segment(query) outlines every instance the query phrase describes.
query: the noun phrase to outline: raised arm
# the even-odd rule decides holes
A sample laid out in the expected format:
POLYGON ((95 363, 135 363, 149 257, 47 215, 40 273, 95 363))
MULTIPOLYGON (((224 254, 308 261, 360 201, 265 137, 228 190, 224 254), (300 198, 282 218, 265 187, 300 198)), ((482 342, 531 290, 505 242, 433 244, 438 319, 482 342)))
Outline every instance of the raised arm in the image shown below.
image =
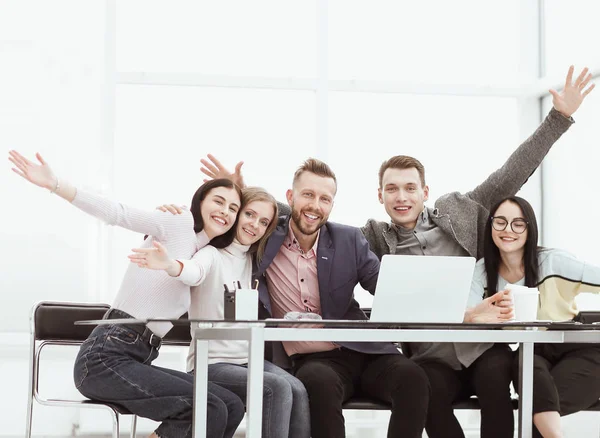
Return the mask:
POLYGON ((573 82, 573 66, 571 66, 567 75, 564 88, 560 93, 554 90, 549 90, 553 97, 553 108, 545 119, 532 135, 515 150, 501 168, 492 173, 486 180, 467 195, 488 209, 502 198, 515 195, 522 186, 539 166, 551 147, 570 126, 574 123, 571 117, 577 110, 585 98, 593 89, 595 85, 587 86, 591 78, 586 67, 573 82))
MULTIPOLYGON (((164 239, 169 226, 176 227, 182 227, 185 220, 192 220, 191 215, 186 219, 174 219, 156 211, 146 211, 130 207, 126 205, 109 200, 99 195, 78 189, 65 180, 57 178, 49 165, 39 153, 35 155, 39 163, 32 162, 13 149, 9 154, 9 159, 16 167, 11 170, 33 184, 47 189, 71 203, 76 207, 108 224, 122 227, 137 232, 164 239)), ((190 222, 190 228, 194 224, 190 222)))

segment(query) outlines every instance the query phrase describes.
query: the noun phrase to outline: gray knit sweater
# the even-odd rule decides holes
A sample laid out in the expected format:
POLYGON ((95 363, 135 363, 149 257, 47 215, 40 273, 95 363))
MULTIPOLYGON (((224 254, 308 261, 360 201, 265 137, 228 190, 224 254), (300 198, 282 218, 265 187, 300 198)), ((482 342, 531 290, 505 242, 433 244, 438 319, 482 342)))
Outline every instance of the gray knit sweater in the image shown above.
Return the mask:
MULTIPOLYGON (((545 119, 532 135, 515 150, 501 168, 492 173, 487 179, 473 190, 464 194, 454 192, 444 195, 437 200, 434 208, 427 207, 433 221, 439 227, 476 259, 483 257, 483 235, 490 208, 497 202, 506 197, 515 195, 540 164, 552 146, 574 122, 572 118, 567 118, 553 108, 545 119)), ((390 223, 371 219, 361 228, 372 249, 380 260, 384 254, 395 254, 398 241, 398 236, 390 223)))

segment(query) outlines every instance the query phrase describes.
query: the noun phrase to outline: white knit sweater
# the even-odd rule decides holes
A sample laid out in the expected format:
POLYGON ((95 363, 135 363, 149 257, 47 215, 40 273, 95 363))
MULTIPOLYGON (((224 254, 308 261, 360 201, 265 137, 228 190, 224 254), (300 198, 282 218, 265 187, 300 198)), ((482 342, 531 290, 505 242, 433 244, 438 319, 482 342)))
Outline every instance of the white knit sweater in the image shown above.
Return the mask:
MULTIPOLYGON (((174 215, 156 210, 146 211, 130 207, 107 199, 101 196, 78 189, 72 205, 110 225, 116 225, 151 237, 141 242, 140 247, 152 247, 152 242, 156 240, 165 246, 171 256, 175 258, 189 258, 208 243, 208 236, 203 232, 196 234, 193 228, 194 224, 192 213, 188 209, 179 215, 174 215)), ((139 268, 135 263, 130 263, 112 306, 137 318, 142 319, 156 317, 176 319, 188 310, 190 302, 190 288, 176 278, 171 277, 164 271, 139 268)), ((148 323, 149 328, 157 335, 163 337, 171 328, 173 324, 161 322, 148 323)), ((123 263, 127 262, 124 256, 123 263)))
MULTIPOLYGON (((196 319, 215 320, 224 319, 224 284, 228 285, 231 290, 234 282, 240 281, 242 288, 249 288, 252 274, 252 257, 248 253, 249 247, 235 242, 223 249, 217 249, 209 245, 197 252, 191 260, 179 260, 185 265, 179 277, 183 283, 193 286, 191 290, 191 302, 189 312, 190 319, 196 319)), ((248 350, 247 341, 222 341, 210 340, 209 345, 209 363, 225 362, 239 364, 248 363, 248 350)), ((194 348, 192 343, 190 347, 187 362, 187 368, 189 372, 194 369, 194 348)), ((198 324, 192 324, 192 337, 198 324)))

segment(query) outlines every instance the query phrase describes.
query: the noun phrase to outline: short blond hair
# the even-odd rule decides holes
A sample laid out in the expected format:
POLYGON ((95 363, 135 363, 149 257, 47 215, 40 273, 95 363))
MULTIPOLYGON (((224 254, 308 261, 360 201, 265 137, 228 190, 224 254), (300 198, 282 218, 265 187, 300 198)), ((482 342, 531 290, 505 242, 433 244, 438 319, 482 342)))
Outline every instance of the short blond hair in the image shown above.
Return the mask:
POLYGON ((294 186, 302 174, 302 173, 307 172, 312 173, 320 177, 329 178, 333 179, 337 188, 337 180, 335 174, 328 164, 320 160, 313 158, 309 158, 302 163, 302 165, 294 172, 293 184, 294 186))

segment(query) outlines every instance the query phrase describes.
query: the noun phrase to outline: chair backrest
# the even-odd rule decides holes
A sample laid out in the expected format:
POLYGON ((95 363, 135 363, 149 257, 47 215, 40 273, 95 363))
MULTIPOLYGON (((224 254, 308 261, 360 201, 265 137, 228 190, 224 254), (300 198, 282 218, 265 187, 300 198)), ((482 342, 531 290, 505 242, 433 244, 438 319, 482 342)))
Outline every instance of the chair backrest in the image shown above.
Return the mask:
POLYGON ((44 301, 36 304, 33 309, 31 321, 32 327, 32 333, 35 340, 52 341, 84 341, 89 335, 95 326, 79 325, 75 325, 74 322, 82 320, 93 320, 102 319, 103 316, 110 307, 108 304, 96 303, 84 303, 52 302, 44 301))
MULTIPOLYGON (((75 321, 88 320, 101 320, 111 305, 100 303, 86 303, 52 302, 43 301, 36 304, 33 309, 32 318, 32 333, 36 341, 53 341, 84 342, 95 327, 91 325, 75 325, 75 321)), ((191 341, 190 326, 186 325, 175 325, 163 339, 163 345, 189 345, 191 341)), ((187 314, 183 314, 181 319, 187 318, 187 314)))
MULTIPOLYGON (((163 337, 163 345, 189 345, 192 339, 191 336, 190 324, 175 324, 171 330, 163 337)), ((179 318, 181 319, 188 319, 188 314, 186 313, 179 318)))

